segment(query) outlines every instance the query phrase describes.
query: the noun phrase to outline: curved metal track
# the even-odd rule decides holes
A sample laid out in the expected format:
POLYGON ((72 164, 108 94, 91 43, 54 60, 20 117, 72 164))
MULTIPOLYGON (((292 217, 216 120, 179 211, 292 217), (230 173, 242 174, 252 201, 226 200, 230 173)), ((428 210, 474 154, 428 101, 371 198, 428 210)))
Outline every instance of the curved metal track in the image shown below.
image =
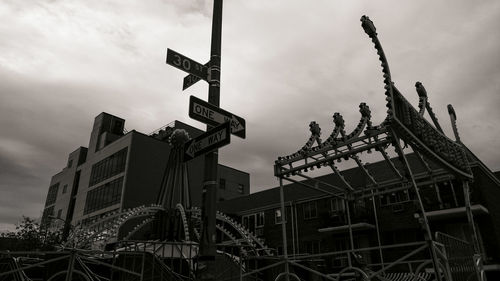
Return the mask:
MULTIPOLYGON (((157 212, 164 209, 162 206, 154 204, 150 206, 140 206, 118 213, 113 213, 113 215, 106 216, 99 220, 92 223, 86 232, 80 236, 78 241, 68 241, 68 245, 72 243, 82 248, 92 244, 94 242, 99 241, 104 245, 117 236, 120 229, 126 222, 136 218, 145 217, 145 219, 138 224, 125 236, 125 240, 130 238, 144 227, 153 221, 157 212)), ((223 213, 218 211, 216 218, 219 222, 216 226, 218 230, 234 245, 239 245, 243 242, 253 249, 254 255, 260 255, 264 254, 271 255, 271 251, 267 248, 262 240, 246 229, 242 225, 223 213)), ((189 223, 193 223, 194 226, 202 224, 198 222, 201 218, 201 209, 194 207, 189 210, 185 210, 181 204, 176 204, 176 210, 179 211, 183 227, 185 241, 191 241, 189 223)), ((199 240, 199 230, 193 227, 193 231, 195 235, 199 240)))

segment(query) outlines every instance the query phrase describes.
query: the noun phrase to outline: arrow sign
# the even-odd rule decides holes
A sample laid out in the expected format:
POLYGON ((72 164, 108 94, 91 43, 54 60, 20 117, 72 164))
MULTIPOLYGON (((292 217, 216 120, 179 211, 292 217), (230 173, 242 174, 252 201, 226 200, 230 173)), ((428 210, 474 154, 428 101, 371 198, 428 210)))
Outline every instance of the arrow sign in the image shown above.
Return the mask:
POLYGON ((206 81, 208 76, 208 71, 207 67, 185 56, 170 49, 167 49, 166 63, 184 71, 197 77, 206 81))
MULTIPOLYGON (((197 82, 201 80, 202 79, 192 74, 188 74, 190 75, 185 76, 183 80, 183 90, 185 90, 196 83, 197 82)), ((204 65, 206 67, 210 66, 209 65, 209 62, 204 65)))
POLYGON ((216 126, 222 124, 226 122, 230 122, 231 129, 231 133, 236 136, 243 138, 245 138, 246 131, 245 128, 245 121, 244 119, 233 114, 218 107, 208 103, 200 99, 190 95, 189 112, 189 116, 194 119, 209 125, 216 126))
POLYGON ((231 123, 227 122, 189 141, 185 145, 184 161, 187 161, 204 154, 210 151, 221 147, 226 145, 230 143, 230 124, 231 123))

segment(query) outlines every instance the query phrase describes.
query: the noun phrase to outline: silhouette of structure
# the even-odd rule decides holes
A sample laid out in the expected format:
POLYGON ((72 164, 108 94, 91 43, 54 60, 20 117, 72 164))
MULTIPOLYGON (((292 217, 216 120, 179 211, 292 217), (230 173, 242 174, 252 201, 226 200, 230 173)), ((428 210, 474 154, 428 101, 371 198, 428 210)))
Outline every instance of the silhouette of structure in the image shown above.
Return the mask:
MULTIPOLYGON (((452 107, 448 108, 456 139, 452 140, 445 136, 430 106, 425 88, 417 81, 416 88, 419 98, 418 109, 414 108, 395 87, 374 24, 364 15, 361 19, 363 28, 374 44, 382 65, 388 116, 378 125, 372 125, 370 108, 364 103, 360 104, 361 119, 353 131, 347 134, 342 116, 338 112, 333 115, 334 129, 327 139, 321 139, 321 127, 315 122, 310 123, 310 137, 304 146, 295 153, 280 157, 275 161, 274 174, 279 178, 279 188, 219 203, 224 210, 231 210, 232 216, 216 211, 216 280, 435 280, 440 281, 463 280, 485 280, 485 256, 497 254, 482 250, 476 222, 478 218, 488 223, 488 208, 494 206, 485 196, 472 198, 469 184, 475 179, 480 194, 484 184, 493 195, 498 193, 499 182, 460 141, 456 124, 456 115, 452 107), (361 153, 379 152, 384 161, 370 165, 362 162, 361 153), (322 204, 330 207, 322 227, 312 223, 323 209, 317 207, 322 204), (306 175, 310 170, 329 168, 333 174, 316 178, 306 175), (358 168, 341 172, 337 166, 338 161, 354 161, 358 168), (467 228, 462 237, 450 228, 456 221, 467 228), (265 227, 270 216, 279 229, 265 227), (253 210, 241 210, 250 202, 256 203, 253 210), (423 117, 426 112, 430 115, 432 125, 423 117), (302 211, 303 219, 298 220, 298 210, 302 211), (282 181, 291 181, 292 185, 284 186, 282 181), (392 148, 397 158, 390 158, 392 148), (324 236, 326 245, 317 238, 324 236), (404 236, 396 234, 405 230, 404 236)), ((177 124, 170 130, 149 136, 132 134, 120 135, 123 130, 120 120, 103 114, 95 124, 88 151, 80 149, 70 154, 69 169, 73 159, 79 168, 86 165, 87 172, 75 173, 69 204, 69 221, 80 220, 83 227, 74 229, 68 235, 62 251, 47 253, 0 253, 0 280, 25 280, 33 277, 58 280, 199 280, 201 250, 202 212, 192 202, 191 168, 182 159, 181 147, 193 133, 177 124), (153 181, 141 174, 128 176, 130 167, 158 160, 157 153, 137 153, 137 163, 133 161, 134 140, 149 144, 162 134, 171 144, 169 161, 161 169, 164 175, 153 181), (114 189, 121 174, 125 173, 124 180, 136 180, 142 187, 157 189, 147 198, 138 196, 134 206, 126 204, 127 188, 122 188, 119 210, 114 210, 115 205, 97 204, 91 192, 98 193, 104 180, 114 189), (84 200, 79 198, 80 186, 91 187, 84 200), (103 210, 99 215, 85 214, 89 208, 103 210), (126 156, 121 155, 124 147, 128 147, 126 156)), ((47 199, 46 210, 57 204, 58 187, 53 181, 47 199)))

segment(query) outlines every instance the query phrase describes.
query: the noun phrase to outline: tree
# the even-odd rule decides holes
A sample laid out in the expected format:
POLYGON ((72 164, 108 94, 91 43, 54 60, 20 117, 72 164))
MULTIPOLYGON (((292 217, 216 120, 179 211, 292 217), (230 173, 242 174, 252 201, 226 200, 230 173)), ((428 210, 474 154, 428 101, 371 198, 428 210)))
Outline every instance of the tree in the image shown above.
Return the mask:
POLYGON ((0 237, 4 242, 2 248, 6 248, 6 250, 17 251, 51 250, 54 250, 61 243, 62 231, 51 231, 41 228, 39 223, 38 223, 33 219, 24 216, 20 224, 16 226, 16 231, 12 232, 2 233, 0 237))

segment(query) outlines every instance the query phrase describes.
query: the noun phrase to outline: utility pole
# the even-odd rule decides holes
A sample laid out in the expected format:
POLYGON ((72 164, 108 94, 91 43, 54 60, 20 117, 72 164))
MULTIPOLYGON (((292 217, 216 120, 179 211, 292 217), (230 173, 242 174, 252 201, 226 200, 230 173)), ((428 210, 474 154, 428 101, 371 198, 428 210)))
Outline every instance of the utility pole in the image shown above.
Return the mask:
MULTIPOLYGON (((216 257, 216 204, 218 180, 217 181, 218 167, 218 151, 217 149, 205 154, 203 191, 202 196, 202 230, 200 248, 200 255, 199 266, 201 268, 199 280, 208 281, 215 281, 216 267, 215 261, 216 257)), ((214 0, 212 24, 211 52, 208 73, 208 81, 209 85, 208 98, 208 103, 213 105, 219 107, 220 103, 221 44, 222 24, 222 8, 223 4, 222 0, 214 0)), ((213 126, 207 125, 207 131, 211 130, 213 126)))
POLYGON ((166 63, 190 74, 183 79, 183 91, 198 81, 203 80, 209 83, 208 103, 191 95, 190 102, 189 117, 207 124, 207 132, 191 140, 185 144, 184 162, 204 154, 205 159, 204 166, 204 178, 202 190, 202 209, 201 216, 202 222, 200 242, 200 250, 198 264, 197 280, 210 281, 216 281, 216 205, 218 182, 218 148, 230 143, 230 134, 245 139, 245 119, 220 108, 221 37, 222 31, 222 16, 223 0, 214 0, 212 23, 211 52, 209 62, 204 65, 168 48, 166 63), (215 142, 213 137, 214 133, 218 135, 215 142))

